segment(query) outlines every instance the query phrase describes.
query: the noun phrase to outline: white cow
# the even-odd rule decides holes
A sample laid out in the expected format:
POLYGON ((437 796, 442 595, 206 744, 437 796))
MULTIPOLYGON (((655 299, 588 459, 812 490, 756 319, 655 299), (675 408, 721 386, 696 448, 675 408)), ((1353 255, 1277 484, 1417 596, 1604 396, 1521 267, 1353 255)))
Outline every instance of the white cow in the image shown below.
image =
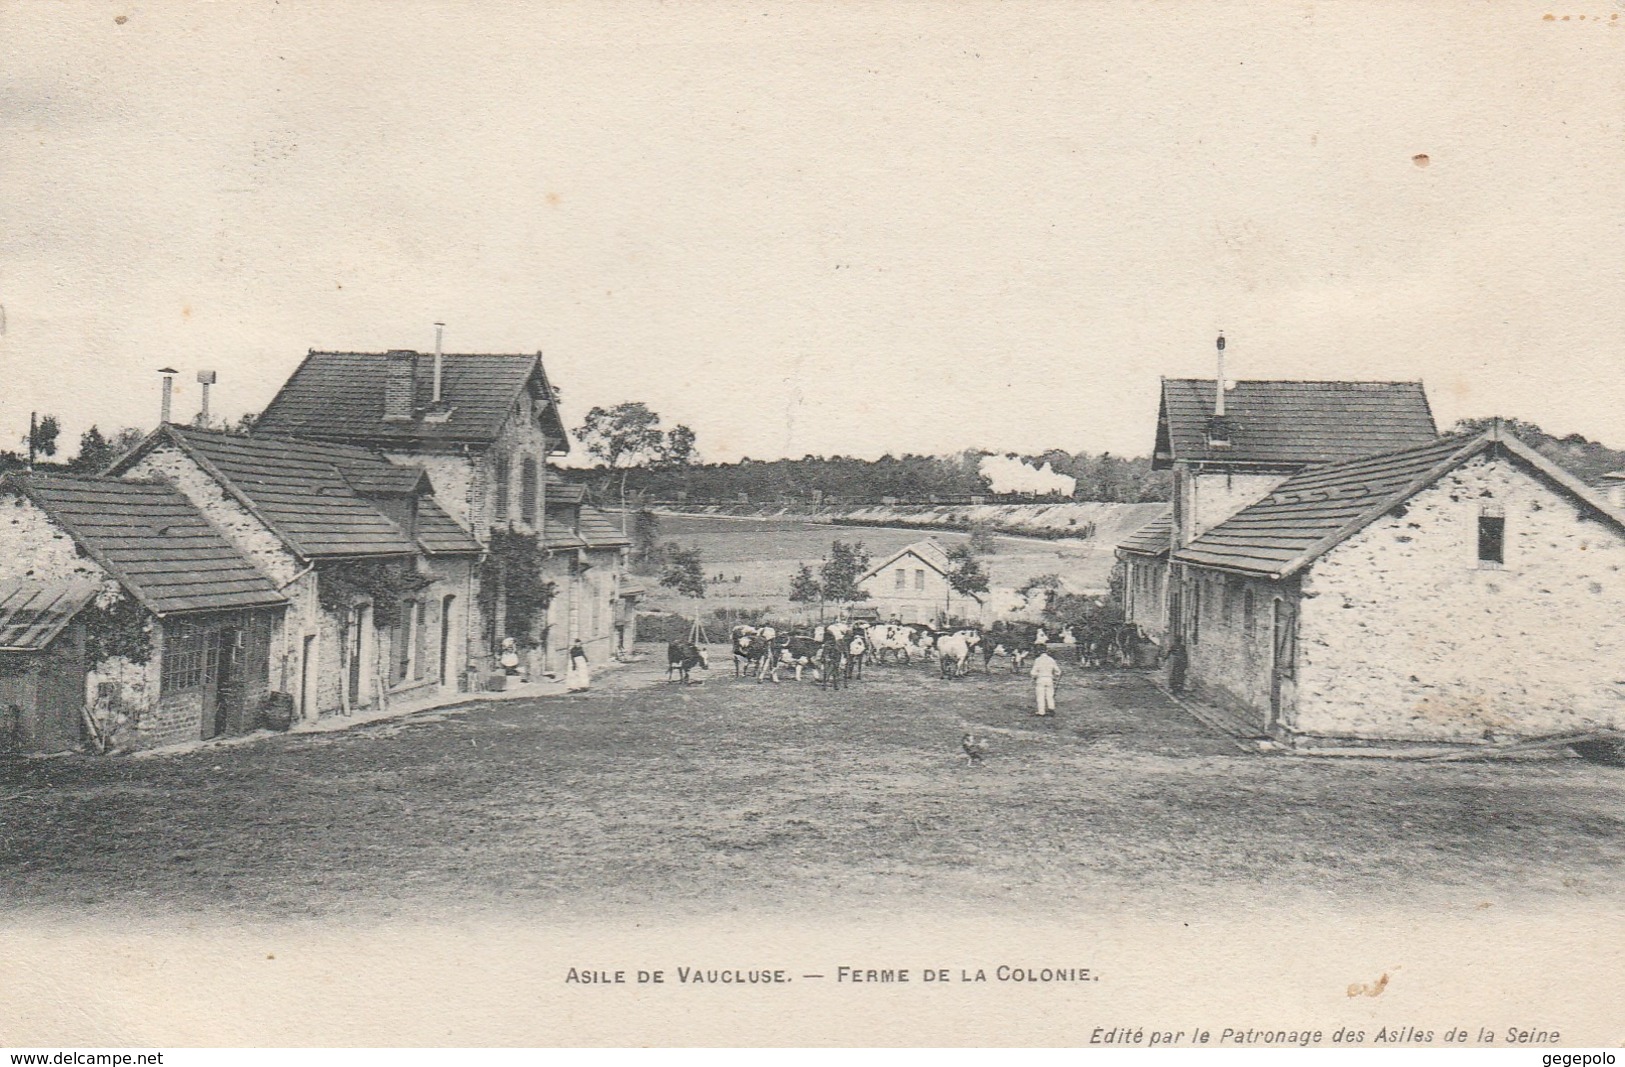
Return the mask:
POLYGON ((923 653, 916 631, 908 627, 896 624, 879 624, 870 627, 868 634, 870 646, 876 663, 883 663, 888 653, 900 658, 904 664, 910 663, 915 652, 923 653))
POLYGON ((937 638, 935 647, 939 660, 939 667, 943 677, 953 676, 957 677, 964 676, 967 671, 967 664, 971 651, 981 639, 979 634, 974 631, 962 631, 937 638))

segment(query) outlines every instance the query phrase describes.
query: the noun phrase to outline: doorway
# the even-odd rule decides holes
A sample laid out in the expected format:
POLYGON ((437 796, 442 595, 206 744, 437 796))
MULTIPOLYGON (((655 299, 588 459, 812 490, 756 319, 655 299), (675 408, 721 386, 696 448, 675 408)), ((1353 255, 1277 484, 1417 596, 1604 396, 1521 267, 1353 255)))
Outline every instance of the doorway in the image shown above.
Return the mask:
POLYGON ((445 686, 451 678, 451 654, 453 629, 452 624, 453 613, 456 596, 446 595, 442 599, 440 617, 440 645, 438 683, 445 686))
POLYGON ((1278 597, 1273 603, 1271 694, 1268 728, 1273 730, 1281 721, 1293 695, 1292 688, 1295 684, 1297 624, 1295 605, 1278 597))
POLYGON ((300 669, 299 710, 301 718, 312 719, 316 717, 316 673, 317 639, 316 635, 305 635, 302 640, 300 669))

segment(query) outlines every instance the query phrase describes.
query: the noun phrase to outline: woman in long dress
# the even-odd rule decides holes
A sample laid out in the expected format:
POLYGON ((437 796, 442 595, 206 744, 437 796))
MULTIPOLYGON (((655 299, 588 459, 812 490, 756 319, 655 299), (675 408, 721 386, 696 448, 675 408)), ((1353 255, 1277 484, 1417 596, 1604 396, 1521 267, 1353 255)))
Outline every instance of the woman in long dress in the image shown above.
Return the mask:
POLYGON ((576 640, 569 649, 569 666, 566 677, 567 691, 572 692, 582 692, 590 689, 590 668, 584 648, 580 640, 576 640))

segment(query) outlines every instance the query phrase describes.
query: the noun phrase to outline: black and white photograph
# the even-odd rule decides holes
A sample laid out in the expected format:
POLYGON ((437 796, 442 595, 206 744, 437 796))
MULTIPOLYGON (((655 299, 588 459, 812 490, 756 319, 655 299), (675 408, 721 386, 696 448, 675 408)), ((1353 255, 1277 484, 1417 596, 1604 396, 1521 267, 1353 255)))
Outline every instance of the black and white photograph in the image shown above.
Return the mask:
POLYGON ((1625 1042, 1625 308, 1625 0, 1578 3, 710 2, 0 2, 0 1047, 8 1050, 882 1046, 1236 1049, 1558 1049, 1625 1042))

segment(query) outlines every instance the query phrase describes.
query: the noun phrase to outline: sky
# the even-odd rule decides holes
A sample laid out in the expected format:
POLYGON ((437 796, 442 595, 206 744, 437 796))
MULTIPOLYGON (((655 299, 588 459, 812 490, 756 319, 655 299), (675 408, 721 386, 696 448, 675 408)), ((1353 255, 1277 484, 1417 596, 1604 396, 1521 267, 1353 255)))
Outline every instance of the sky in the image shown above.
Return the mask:
POLYGON ((178 413, 197 409, 196 370, 218 371, 213 410, 228 417, 263 407, 308 349, 433 349, 433 322, 445 321, 447 351, 542 352, 573 428, 591 406, 635 399, 695 429, 704 459, 1059 449, 1148 453, 1160 376, 1212 376, 1214 334, 1226 331, 1231 377, 1424 380, 1441 426, 1470 415, 1506 414, 1625 447, 1625 107, 1625 0, 1477 3, 820 3, 82 3, 63 6, 0 0, 0 435, 21 436, 31 409, 59 414, 66 432, 155 422, 161 366, 179 369, 178 413))

